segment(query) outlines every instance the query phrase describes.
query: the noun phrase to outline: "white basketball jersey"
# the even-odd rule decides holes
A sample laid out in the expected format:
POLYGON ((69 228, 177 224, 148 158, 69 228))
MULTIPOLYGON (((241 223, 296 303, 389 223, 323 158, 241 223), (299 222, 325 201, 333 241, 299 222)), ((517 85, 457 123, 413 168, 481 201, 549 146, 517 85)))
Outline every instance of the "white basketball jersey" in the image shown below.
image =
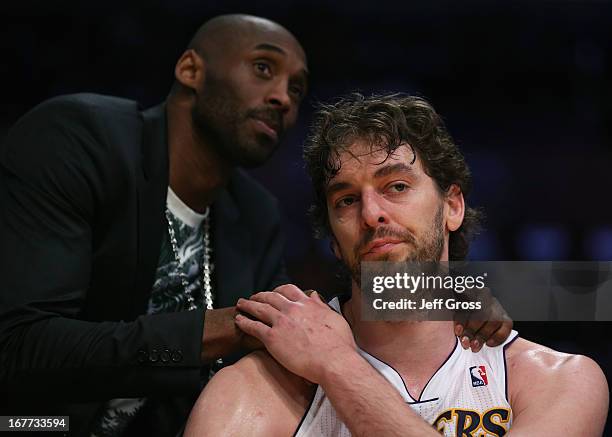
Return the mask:
MULTIPOLYGON (((491 348, 485 345, 478 354, 462 348, 458 340, 453 351, 426 385, 418 399, 413 398, 408 391, 399 373, 390 366, 364 351, 359 349, 360 354, 392 384, 411 408, 443 435, 449 437, 499 437, 505 435, 509 428, 512 420, 512 412, 507 396, 505 349, 519 334, 514 330, 503 345, 491 348)), ((320 385, 296 432, 297 437, 327 436, 332 437, 347 437, 351 435, 348 429, 341 421, 320 385)), ((338 297, 328 303, 336 311, 341 312, 338 297)))

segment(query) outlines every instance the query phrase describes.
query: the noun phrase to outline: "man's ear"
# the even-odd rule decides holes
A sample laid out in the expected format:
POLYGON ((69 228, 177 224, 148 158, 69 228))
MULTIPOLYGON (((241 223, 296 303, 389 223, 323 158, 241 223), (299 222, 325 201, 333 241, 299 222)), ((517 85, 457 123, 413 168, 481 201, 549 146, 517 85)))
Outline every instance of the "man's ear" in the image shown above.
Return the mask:
POLYGON ((193 91, 197 94, 201 92, 203 87, 205 74, 205 60, 193 49, 188 49, 180 57, 175 67, 175 78, 181 85, 193 91))
POLYGON ((444 200, 446 208, 446 226, 450 232, 456 231, 461 225, 463 221, 465 210, 465 204, 463 194, 459 186, 455 184, 452 184, 447 191, 446 196, 444 200))

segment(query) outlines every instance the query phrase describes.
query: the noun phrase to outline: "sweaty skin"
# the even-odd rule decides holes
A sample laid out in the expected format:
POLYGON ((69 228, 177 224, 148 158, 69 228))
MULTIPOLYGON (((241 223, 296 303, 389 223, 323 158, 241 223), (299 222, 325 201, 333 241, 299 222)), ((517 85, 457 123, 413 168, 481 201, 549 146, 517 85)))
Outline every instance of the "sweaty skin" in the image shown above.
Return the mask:
MULTIPOLYGON (((315 292, 309 297, 295 286, 285 285, 271 292, 258 293, 249 300, 240 299, 237 308, 256 317, 259 321, 237 315, 236 322, 241 329, 264 343, 270 355, 260 353, 249 356, 218 374, 201 395, 188 421, 185 436, 217 435, 213 432, 227 426, 234 435, 290 435, 295 432, 314 389, 310 382, 321 386, 342 420, 354 436, 440 436, 437 432, 407 405, 397 391, 357 351, 357 345, 391 366, 401 374, 410 392, 418 395, 449 354, 455 343, 453 322, 364 322, 359 318, 361 290, 353 280, 351 297, 342 308, 345 318, 328 307, 315 292), (239 405, 241 416, 222 406, 239 405), (275 360, 287 370, 276 367, 275 360)), ((332 183, 339 182, 342 188, 328 194, 329 215, 336 255, 351 267, 364 255, 370 258, 372 245, 362 235, 383 226, 410 231, 412 243, 394 242, 384 248, 385 256, 393 260, 403 260, 434 244, 431 233, 435 215, 442 210, 441 232, 444 239, 441 260, 448 259, 448 233, 459 227, 463 219, 464 203, 461 191, 451 187, 446 195, 438 195, 431 179, 417 162, 409 171, 398 165, 380 177, 379 167, 408 163, 411 156, 406 149, 400 150, 385 161, 375 153, 364 153, 364 143, 355 142, 332 183)), ((562 435, 598 436, 602 432, 608 408, 607 382, 599 367, 590 358, 559 353, 519 338, 507 348, 508 395, 514 413, 510 436, 541 436, 562 435)))
MULTIPOLYGON (((601 436, 608 410, 608 392, 606 379, 596 363, 587 357, 563 354, 520 338, 507 348, 509 396, 513 411, 513 424, 506 436, 537 436, 548 437, 554 435, 601 436), (532 383, 535 377, 539 383, 536 391, 532 383)), ((278 365, 274 359, 265 352, 256 352, 244 358, 235 365, 224 369, 216 375, 201 395, 193 409, 186 428, 185 436, 245 435, 254 436, 289 436, 294 433, 314 394, 315 387, 303 380, 295 380, 293 374, 278 365), (274 368, 274 373, 260 370, 268 367, 274 368)), ((324 388, 341 417, 357 414, 359 420, 345 421, 353 435, 426 436, 440 436, 410 409, 382 376, 364 361, 354 356, 344 361, 340 369, 326 371, 336 379, 333 383, 325 383, 324 388), (335 398, 330 397, 337 391, 335 398)))

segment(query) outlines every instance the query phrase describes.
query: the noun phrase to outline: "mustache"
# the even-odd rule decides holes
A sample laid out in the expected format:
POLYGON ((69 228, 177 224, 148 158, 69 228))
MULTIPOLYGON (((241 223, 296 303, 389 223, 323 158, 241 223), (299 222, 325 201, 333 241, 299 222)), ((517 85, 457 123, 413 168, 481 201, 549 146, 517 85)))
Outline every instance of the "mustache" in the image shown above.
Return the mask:
POLYGON ((246 118, 254 118, 260 120, 264 122, 277 131, 280 138, 286 129, 284 125, 283 116, 281 110, 270 107, 261 107, 247 110, 245 114, 246 118))
POLYGON ((406 230, 395 229, 387 226, 385 227, 379 227, 375 229, 369 229, 355 246, 354 251, 355 259, 359 259, 360 255, 364 248, 374 240, 379 238, 390 237, 396 238, 416 246, 416 239, 412 233, 406 230))

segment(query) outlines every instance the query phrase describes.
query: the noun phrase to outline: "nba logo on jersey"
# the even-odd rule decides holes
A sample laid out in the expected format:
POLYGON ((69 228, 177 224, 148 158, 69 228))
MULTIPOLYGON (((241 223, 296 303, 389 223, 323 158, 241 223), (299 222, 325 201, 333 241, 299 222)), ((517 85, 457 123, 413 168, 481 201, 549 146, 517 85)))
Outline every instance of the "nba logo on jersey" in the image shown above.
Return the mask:
POLYGON ((471 377, 472 385, 474 387, 484 386, 488 385, 487 375, 485 365, 481 366, 474 366, 469 368, 469 372, 471 377))

